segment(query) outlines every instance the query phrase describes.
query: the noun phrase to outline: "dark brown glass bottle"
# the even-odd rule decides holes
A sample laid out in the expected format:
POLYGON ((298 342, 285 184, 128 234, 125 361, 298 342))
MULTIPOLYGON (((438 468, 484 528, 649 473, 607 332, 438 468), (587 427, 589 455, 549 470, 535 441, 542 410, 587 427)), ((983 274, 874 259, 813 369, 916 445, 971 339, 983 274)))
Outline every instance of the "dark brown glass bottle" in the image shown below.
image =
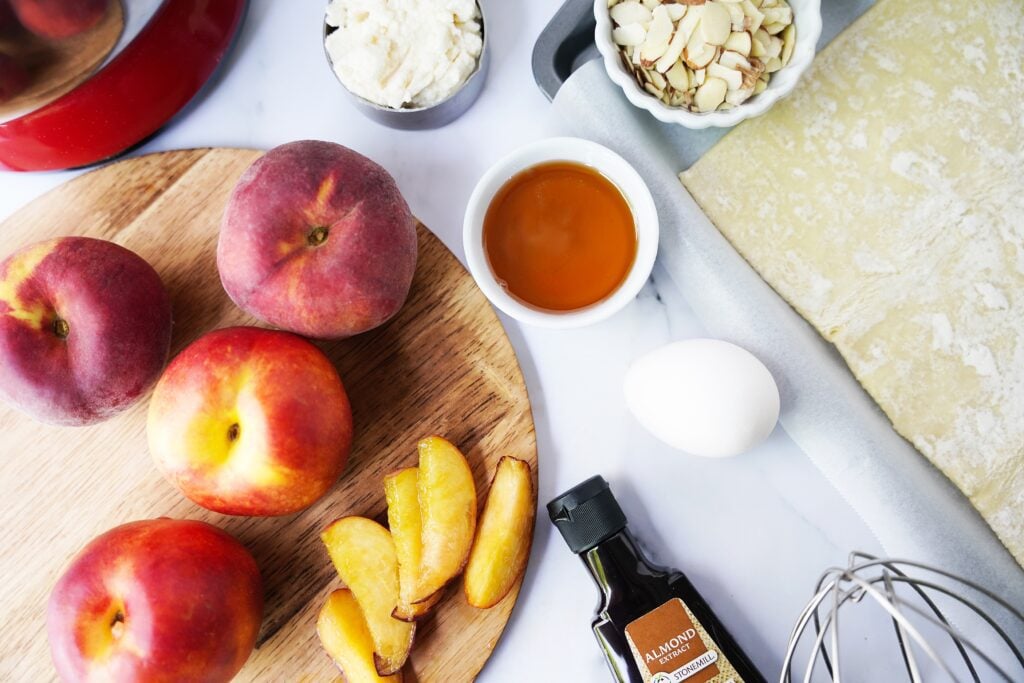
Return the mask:
POLYGON ((581 557, 601 592, 601 599, 592 627, 615 680, 624 683, 764 683, 764 678, 714 614, 708 604, 682 572, 653 565, 645 556, 626 527, 626 518, 603 477, 594 476, 548 503, 549 515, 571 549, 581 557))

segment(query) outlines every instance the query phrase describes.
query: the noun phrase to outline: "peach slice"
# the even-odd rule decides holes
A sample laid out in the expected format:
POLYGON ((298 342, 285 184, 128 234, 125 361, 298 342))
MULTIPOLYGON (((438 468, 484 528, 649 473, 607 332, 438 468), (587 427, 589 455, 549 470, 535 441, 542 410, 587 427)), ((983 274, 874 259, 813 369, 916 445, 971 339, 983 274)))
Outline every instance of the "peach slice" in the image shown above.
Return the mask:
POLYGON ((374 665, 374 643, 365 618, 358 602, 349 589, 339 589, 330 594, 319 614, 317 622, 317 632, 324 648, 342 672, 347 683, 402 683, 402 672, 384 677, 379 675, 374 665))
POLYGON ((456 447, 441 437, 433 436, 419 441, 419 466, 417 488, 421 519, 422 556, 420 566, 420 577, 410 598, 415 603, 425 602, 457 576, 465 566, 473 540, 476 525, 477 501, 472 472, 464 456, 456 447))
POLYGON ((415 625, 394 619, 391 615, 398 601, 399 589, 398 564, 394 542, 388 530, 372 520, 353 516, 337 520, 324 530, 321 536, 340 578, 352 592, 362 611, 374 644, 373 651, 376 671, 383 677, 400 671, 408 656, 414 637, 415 625))
POLYGON ((503 599, 525 570, 529 556, 532 540, 535 510, 531 472, 529 463, 509 456, 501 457, 493 479, 464 575, 464 590, 469 604, 479 608, 491 608, 503 599))
POLYGON ((384 480, 385 493, 388 506, 388 522, 395 545, 399 570, 399 599, 392 616, 403 621, 413 621, 426 615, 441 597, 442 591, 437 592, 425 602, 413 603, 410 597, 416 592, 419 579, 422 554, 421 519, 418 497, 418 467, 409 467, 387 475, 384 480))

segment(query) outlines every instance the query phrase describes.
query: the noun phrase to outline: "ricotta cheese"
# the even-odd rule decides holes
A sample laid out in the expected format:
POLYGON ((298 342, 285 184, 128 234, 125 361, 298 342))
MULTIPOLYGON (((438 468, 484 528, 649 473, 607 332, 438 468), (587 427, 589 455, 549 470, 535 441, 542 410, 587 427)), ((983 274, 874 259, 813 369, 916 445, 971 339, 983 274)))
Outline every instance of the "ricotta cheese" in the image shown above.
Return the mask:
POLYGON ((393 108, 418 108, 434 105, 453 95, 475 70, 483 47, 481 17, 476 0, 332 0, 327 7, 326 23, 336 29, 326 37, 325 44, 335 72, 345 87, 354 94, 378 105, 393 108))

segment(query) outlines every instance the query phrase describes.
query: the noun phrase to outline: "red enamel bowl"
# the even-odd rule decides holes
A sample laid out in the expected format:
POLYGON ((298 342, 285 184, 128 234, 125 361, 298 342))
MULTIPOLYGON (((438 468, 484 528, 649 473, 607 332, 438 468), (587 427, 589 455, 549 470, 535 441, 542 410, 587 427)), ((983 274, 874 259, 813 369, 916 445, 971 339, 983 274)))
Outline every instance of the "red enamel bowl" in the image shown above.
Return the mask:
POLYGON ((56 170, 86 166, 112 157, 143 141, 156 132, 191 100, 216 70, 231 46, 243 19, 248 0, 164 0, 148 23, 123 51, 85 82, 54 101, 30 113, 0 124, 0 168, 18 171, 56 170))

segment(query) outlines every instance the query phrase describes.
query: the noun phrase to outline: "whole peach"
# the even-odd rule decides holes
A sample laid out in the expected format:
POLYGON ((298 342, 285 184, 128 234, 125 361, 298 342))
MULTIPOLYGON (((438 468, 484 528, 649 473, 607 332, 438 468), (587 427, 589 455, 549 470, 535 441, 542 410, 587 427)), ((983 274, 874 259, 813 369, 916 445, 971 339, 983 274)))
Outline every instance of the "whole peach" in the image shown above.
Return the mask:
POLYGON ((319 141, 298 141, 279 146, 255 162, 243 175, 231 195, 223 217, 217 253, 221 281, 232 300, 250 314, 277 327, 311 337, 327 339, 346 338, 381 325, 397 313, 408 295, 417 259, 416 223, 393 178, 380 165, 341 145, 319 141))
POLYGON ((248 327, 220 329, 199 338, 173 359, 158 382, 150 404, 147 427, 149 445, 160 471, 189 498, 205 508, 226 514, 271 516, 303 510, 324 495, 336 481, 346 464, 352 437, 352 420, 349 402, 338 373, 324 354, 311 343, 291 333, 248 327))
POLYGON ((106 10, 109 0, 9 0, 13 9, 23 26, 41 37, 59 39, 68 37, 84 32, 99 22, 106 10))
POLYGON ((0 398, 41 421, 74 426, 98 422, 130 406, 156 380, 168 356, 171 334, 172 314, 169 296, 155 270, 138 255, 112 242, 84 237, 65 237, 29 245, 0 263, 0 398))
POLYGON ((102 681, 142 683, 169 683, 181 681, 227 682, 240 670, 253 649, 261 621, 263 601, 261 579, 255 560, 239 542, 227 533, 202 521, 159 519, 123 524, 94 539, 76 556, 51 593, 47 615, 48 638, 55 667, 63 681, 102 681))

